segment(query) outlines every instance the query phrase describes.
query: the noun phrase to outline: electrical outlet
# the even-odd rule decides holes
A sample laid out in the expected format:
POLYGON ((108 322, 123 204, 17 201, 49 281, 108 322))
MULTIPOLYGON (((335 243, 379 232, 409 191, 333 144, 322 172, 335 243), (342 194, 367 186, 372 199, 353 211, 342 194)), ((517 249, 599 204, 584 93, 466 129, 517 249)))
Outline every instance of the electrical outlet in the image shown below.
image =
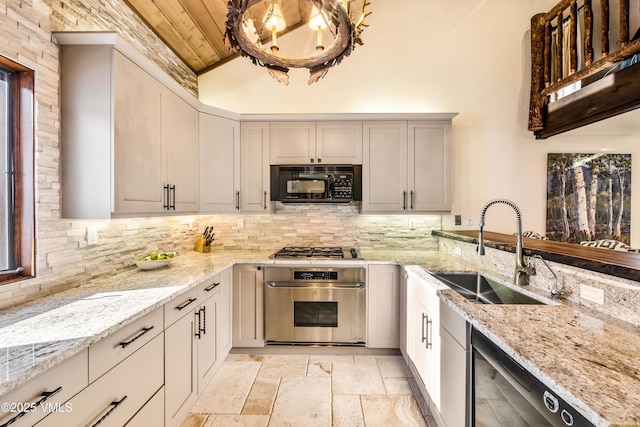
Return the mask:
POLYGON ((416 220, 414 218, 410 218, 409 223, 409 227, 412 231, 413 230, 416 228, 416 220))
POLYGON ((237 228, 239 229, 243 229, 245 226, 245 222, 243 218, 241 218, 237 220, 237 228))
POLYGON ((473 224, 473 217, 470 215, 469 214, 466 218, 466 226, 472 226, 473 224))
POLYGON ((88 246, 95 245, 98 243, 98 236, 97 227, 95 226, 88 226, 86 232, 87 244, 88 246))
POLYGON ((602 305, 604 305, 604 290, 583 284, 580 284, 580 297, 583 299, 602 305))

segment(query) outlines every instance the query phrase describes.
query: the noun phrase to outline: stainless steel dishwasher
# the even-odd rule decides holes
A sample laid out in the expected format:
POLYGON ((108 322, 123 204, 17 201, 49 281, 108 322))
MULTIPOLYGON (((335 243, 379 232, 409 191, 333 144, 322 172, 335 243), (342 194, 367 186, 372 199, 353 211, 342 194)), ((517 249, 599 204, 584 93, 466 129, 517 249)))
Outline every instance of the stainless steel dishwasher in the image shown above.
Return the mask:
POLYGON ((473 426, 493 426, 491 427, 522 425, 528 426, 577 427, 594 427, 592 423, 506 353, 488 338, 473 328, 471 335, 473 366, 473 391, 472 396, 473 426))

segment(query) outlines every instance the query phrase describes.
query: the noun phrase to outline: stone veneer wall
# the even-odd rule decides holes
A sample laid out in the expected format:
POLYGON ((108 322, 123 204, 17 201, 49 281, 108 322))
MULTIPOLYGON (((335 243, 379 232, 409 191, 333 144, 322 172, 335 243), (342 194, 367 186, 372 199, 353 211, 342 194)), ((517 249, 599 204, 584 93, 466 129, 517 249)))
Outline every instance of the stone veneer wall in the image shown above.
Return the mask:
MULTIPOLYGON (((153 61, 162 69, 197 98, 198 94, 198 84, 196 74, 165 45, 147 25, 141 20, 139 16, 128 7, 125 2, 117 0, 64 0, 60 1, 46 0, 43 2, 51 7, 51 20, 50 24, 52 32, 69 31, 77 32, 86 31, 114 31, 137 50, 153 61)), ((32 3, 36 9, 41 2, 37 0, 32 3)), ((22 5, 30 3, 22 1, 22 5)), ((9 3, 18 3, 11 0, 9 3)))
MULTIPOLYGON (((553 262, 546 261, 557 276, 559 288, 562 285, 567 293, 567 298, 570 302, 578 304, 640 327, 640 314, 637 309, 640 305, 640 283, 634 281, 553 262), (580 293, 581 283, 604 291, 604 304, 602 305, 583 298, 580 293)), ((448 254, 461 257, 466 261, 476 264, 481 271, 492 271, 509 280, 513 279, 515 267, 515 254, 487 247, 485 256, 479 256, 475 250, 478 245, 440 237, 439 242, 439 250, 448 254)), ((553 276, 541 261, 535 259, 536 275, 530 277, 530 285, 543 290, 547 291, 554 280, 553 276)))

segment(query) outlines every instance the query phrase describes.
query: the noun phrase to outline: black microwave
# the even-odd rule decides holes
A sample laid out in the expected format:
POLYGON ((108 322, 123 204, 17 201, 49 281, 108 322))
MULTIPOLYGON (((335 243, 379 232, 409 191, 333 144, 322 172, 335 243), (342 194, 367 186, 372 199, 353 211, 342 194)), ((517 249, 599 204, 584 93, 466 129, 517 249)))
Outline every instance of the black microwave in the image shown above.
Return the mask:
POLYGON ((332 165, 314 166, 272 165, 270 173, 271 195, 271 200, 289 203, 323 202, 328 203, 345 203, 362 200, 362 165, 332 165))

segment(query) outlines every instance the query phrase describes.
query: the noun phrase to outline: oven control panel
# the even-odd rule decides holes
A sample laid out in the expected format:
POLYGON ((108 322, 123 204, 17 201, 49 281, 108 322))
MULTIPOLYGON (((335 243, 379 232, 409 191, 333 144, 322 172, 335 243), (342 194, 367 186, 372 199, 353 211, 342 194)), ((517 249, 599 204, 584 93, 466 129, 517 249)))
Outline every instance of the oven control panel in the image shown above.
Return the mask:
POLYGON ((338 280, 338 271, 293 271, 294 280, 338 280))

